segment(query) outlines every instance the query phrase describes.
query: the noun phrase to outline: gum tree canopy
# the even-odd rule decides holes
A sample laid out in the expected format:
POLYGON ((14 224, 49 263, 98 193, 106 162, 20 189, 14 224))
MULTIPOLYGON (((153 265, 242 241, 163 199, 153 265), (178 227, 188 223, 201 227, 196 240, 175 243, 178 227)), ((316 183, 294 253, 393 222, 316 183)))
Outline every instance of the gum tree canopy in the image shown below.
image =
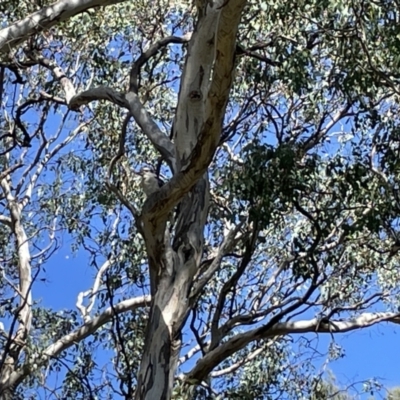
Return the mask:
MULTIPOLYGON (((51 4, 46 0, 8 0, 0 3, 0 103, 0 224, 0 304, 1 324, 0 399, 249 399, 302 398, 313 392, 317 372, 309 362, 307 342, 323 334, 334 340, 335 334, 366 328, 379 322, 399 323, 399 224, 400 121, 399 116, 400 26, 396 2, 380 0, 210 0, 184 1, 62 0, 51 4), (157 191, 145 199, 137 172, 144 166, 150 166, 167 182, 157 191), (61 280, 74 273, 72 288, 61 280), (70 250, 77 261, 64 261, 70 250)), ((340 350, 332 344, 330 357, 339 356, 340 350)))

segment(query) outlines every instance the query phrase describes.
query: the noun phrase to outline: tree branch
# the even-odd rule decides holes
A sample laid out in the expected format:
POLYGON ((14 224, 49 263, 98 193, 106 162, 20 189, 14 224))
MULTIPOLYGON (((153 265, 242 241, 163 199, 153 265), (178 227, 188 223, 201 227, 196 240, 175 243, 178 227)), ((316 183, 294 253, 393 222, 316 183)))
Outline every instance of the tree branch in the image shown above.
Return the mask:
POLYGON ((9 227, 12 227, 12 223, 11 218, 3 215, 0 215, 0 223, 5 225, 9 227))
POLYGON ((137 94, 131 91, 126 94, 125 98, 129 105, 128 107, 136 122, 140 127, 145 135, 146 135, 168 164, 173 172, 175 173, 177 169, 176 162, 176 153, 174 144, 171 141, 166 134, 164 134, 148 113, 142 104, 137 94))
POLYGON ((190 296, 191 302, 195 301, 200 294, 204 287, 213 276, 219 268, 222 260, 228 253, 230 253, 237 242, 239 238, 237 236, 240 230, 244 226, 244 221, 238 224, 229 230, 224 237, 222 242, 217 251, 216 255, 207 269, 198 280, 194 284, 190 296))
POLYGON ((38 11, 33 13, 28 16, 1 30, 0 31, 0 53, 6 53, 20 44, 33 34, 47 30, 53 26, 85 11, 91 8, 116 4, 124 2, 126 0, 61 0, 47 7, 45 7, 38 11))
POLYGON ((139 85, 138 79, 140 72, 141 67, 162 48, 172 43, 180 44, 189 42, 190 36, 189 34, 184 37, 171 36, 160 39, 152 45, 144 52, 140 55, 138 59, 134 62, 130 73, 130 77, 129 90, 137 94, 138 93, 139 85))
POLYGON ((220 291, 215 309, 214 315, 211 322, 210 333, 211 336, 210 349, 212 349, 218 345, 220 341, 229 331, 234 325, 234 323, 231 324, 227 323, 220 328, 219 326, 222 312, 224 308, 227 295, 236 285, 251 261, 255 248, 259 231, 257 224, 255 222, 250 236, 244 244, 245 247, 243 256, 236 270, 233 274, 223 285, 220 291))
POLYGON ((53 75, 60 83, 65 93, 67 105, 71 99, 76 93, 75 88, 72 82, 66 75, 64 72, 55 61, 44 57, 43 55, 37 52, 29 51, 28 55, 39 64, 50 70, 53 75))
POLYGON ((186 379, 190 381, 202 381, 208 376, 215 367, 232 355, 245 347, 251 342, 262 339, 293 334, 299 334, 315 332, 318 333, 343 333, 359 329, 365 328, 384 321, 400 324, 400 313, 382 312, 384 313, 363 313, 354 319, 324 322, 317 318, 292 322, 290 321, 277 323, 268 329, 265 329, 266 325, 257 328, 244 333, 238 334, 210 352, 198 361, 195 367, 187 374, 186 379))
POLYGON ((179 173, 175 174, 173 178, 157 192, 157 196, 150 196, 143 207, 144 223, 150 227, 152 236, 159 236, 170 211, 179 201, 196 183, 204 174, 212 160, 220 140, 222 125, 234 73, 234 61, 236 41, 236 35, 242 11, 246 3, 246 0, 230 0, 227 4, 223 4, 216 33, 215 60, 212 79, 206 102, 205 120, 200 131, 197 142, 187 161, 179 173))
POLYGON ((238 360, 237 362, 230 366, 225 368, 211 373, 211 377, 216 378, 222 376, 226 374, 230 374, 234 372, 238 369, 252 360, 265 350, 265 347, 260 347, 253 351, 245 357, 238 360))
POLYGON ((93 88, 82 92, 74 96, 70 101, 68 105, 71 110, 77 110, 81 105, 85 105, 93 101, 103 100, 107 100, 114 104, 124 108, 129 109, 129 103, 125 98, 124 94, 113 89, 105 86, 101 86, 99 87, 93 88))
POLYGON ((54 357, 56 356, 68 348, 76 342, 79 342, 93 333, 102 326, 111 320, 113 316, 142 307, 149 306, 151 299, 150 295, 142 296, 122 301, 112 307, 107 308, 106 310, 99 315, 95 317, 90 321, 84 324, 72 333, 66 335, 47 348, 47 349, 42 353, 48 357, 54 357))
POLYGON ((166 161, 174 172, 176 169, 176 164, 175 147, 171 141, 160 129, 143 106, 138 96, 133 92, 128 92, 126 95, 111 88, 103 86, 99 86, 80 93, 72 98, 69 104, 69 108, 76 111, 80 106, 96 100, 107 100, 121 107, 128 109, 144 133, 150 140, 166 161))
MULTIPOLYGON (((81 341, 95 332, 101 327, 110 321, 116 315, 142 307, 148 306, 151 301, 150 294, 122 301, 112 307, 107 308, 105 311, 90 321, 85 323, 79 328, 72 332, 64 336, 48 347, 42 353, 42 358, 36 360, 37 368, 39 368, 46 364, 50 359, 59 355, 59 354, 73 345, 81 341)), ((30 365, 26 365, 19 370, 12 373, 10 378, 4 386, 0 386, 0 393, 10 387, 21 382, 26 376, 32 372, 30 365)))

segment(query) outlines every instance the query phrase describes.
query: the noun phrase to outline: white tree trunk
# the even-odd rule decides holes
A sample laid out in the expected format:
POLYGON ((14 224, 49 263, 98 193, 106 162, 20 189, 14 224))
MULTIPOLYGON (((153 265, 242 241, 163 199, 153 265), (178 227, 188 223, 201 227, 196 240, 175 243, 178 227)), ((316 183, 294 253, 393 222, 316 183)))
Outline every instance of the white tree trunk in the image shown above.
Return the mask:
POLYGON ((199 11, 200 17, 190 42, 185 66, 182 76, 177 109, 173 128, 177 173, 157 199, 152 197, 143 208, 143 226, 151 273, 155 277, 151 283, 154 295, 146 338, 145 348, 139 372, 136 400, 169 400, 171 396, 181 342, 182 329, 190 311, 189 298, 194 277, 200 264, 203 250, 203 233, 208 211, 209 199, 209 188, 207 170, 219 142, 223 119, 233 76, 234 58, 237 29, 245 0, 232 0, 228 2, 215 2, 212 6, 206 1, 199 11), (178 192, 179 210, 173 240, 169 240, 169 234, 165 234, 165 218, 166 210, 157 209, 173 202, 175 197, 174 189, 178 192))

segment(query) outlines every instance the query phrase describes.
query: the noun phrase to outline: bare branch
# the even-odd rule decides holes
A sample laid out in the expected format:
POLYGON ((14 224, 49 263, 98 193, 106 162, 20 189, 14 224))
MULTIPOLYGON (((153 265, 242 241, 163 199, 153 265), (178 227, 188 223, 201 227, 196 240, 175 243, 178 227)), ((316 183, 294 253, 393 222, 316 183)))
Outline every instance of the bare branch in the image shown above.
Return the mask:
POLYGON ((129 103, 125 98, 124 94, 113 89, 105 86, 102 86, 94 88, 82 92, 78 94, 71 99, 69 103, 69 108, 72 110, 77 110, 81 105, 85 105, 93 101, 103 100, 107 100, 119 106, 124 108, 129 109, 129 103))
MULTIPOLYGON (((93 285, 92 289, 79 293, 76 305, 80 311, 85 322, 90 322, 90 313, 94 306, 99 289, 102 283, 103 276, 111 265, 117 260, 112 257, 105 261, 98 271, 93 285), (83 298, 89 295, 90 297, 89 303, 86 307, 82 305, 83 298)), ((115 236, 120 220, 120 215, 118 214, 113 223, 112 229, 109 237, 115 236)))
POLYGON ((158 151, 171 168, 174 173, 177 169, 176 162, 176 153, 174 145, 165 133, 164 134, 146 110, 140 101, 139 97, 133 92, 131 91, 126 94, 125 98, 129 105, 128 107, 136 122, 158 151))
POLYGON ((225 255, 232 251, 233 248, 238 239, 236 237, 238 233, 243 226, 244 222, 240 223, 230 230, 228 232, 224 238, 218 250, 216 255, 211 264, 198 281, 194 284, 190 298, 195 300, 200 293, 204 287, 214 274, 219 268, 222 260, 225 255))
POLYGON ((93 288, 88 290, 84 292, 79 293, 76 305, 80 311, 85 322, 90 321, 90 312, 94 305, 99 288, 100 288, 102 277, 107 270, 112 264, 116 260, 110 259, 111 260, 106 260, 100 268, 96 275, 95 281, 93 285, 93 288), (83 306, 82 304, 84 296, 85 297, 89 295, 90 299, 88 306, 83 306))
POLYGON ((130 77, 129 90, 137 94, 139 88, 138 75, 139 77, 141 67, 162 48, 169 44, 174 43, 180 44, 189 42, 190 35, 186 35, 185 37, 181 37, 171 36, 161 39, 149 47, 149 49, 142 53, 136 62, 134 62, 130 73, 130 77))
MULTIPOLYGON (((320 142, 323 137, 327 134, 332 127, 347 115, 351 107, 351 104, 347 104, 347 105, 337 111, 334 116, 330 119, 329 123, 323 128, 317 129, 316 133, 306 140, 302 149, 306 152, 311 149, 320 142)), ((321 124, 324 122, 325 118, 321 118, 321 124)))
POLYGON ((211 338, 210 349, 212 349, 219 344, 220 341, 224 336, 234 325, 227 324, 223 325, 223 329, 219 328, 220 319, 225 303, 227 294, 234 288, 246 269, 250 262, 255 249, 256 244, 259 231, 257 224, 255 223, 253 227, 251 235, 245 243, 244 246, 245 247, 243 256, 236 270, 230 278, 225 282, 220 291, 217 303, 211 325, 211 338))
POLYGON ((83 325, 83 326, 71 333, 66 335, 47 348, 43 353, 48 357, 54 357, 75 343, 73 342, 79 342, 93 333, 103 325, 111 320, 113 316, 142 307, 149 306, 151 299, 150 294, 122 301, 113 306, 113 308, 109 307, 102 313, 83 325))
MULTIPOLYGON (((18 311, 15 315, 15 321, 18 321, 18 328, 12 340, 15 343, 23 344, 31 328, 32 314, 32 296, 31 289, 32 285, 31 264, 31 255, 29 247, 29 241, 24 228, 21 215, 22 207, 12 193, 8 179, 5 178, 0 181, 0 185, 5 195, 10 213, 11 229, 15 237, 16 245, 16 252, 18 256, 18 274, 19 284, 16 292, 19 296, 19 307, 18 311)), ((6 350, 2 362, 5 362, 6 350)))
POLYGON ((192 348, 183 356, 179 358, 178 366, 184 363, 191 358, 201 350, 199 343, 192 348))
POLYGON ((352 319, 324 322, 316 318, 309 320, 305 320, 290 322, 291 321, 277 323, 267 329, 268 324, 241 334, 236 335, 204 356, 187 375, 187 380, 202 381, 218 365, 224 360, 245 347, 250 343, 257 340, 292 334, 299 334, 315 332, 318 333, 343 333, 368 327, 383 321, 400 324, 400 314, 388 312, 384 313, 364 313, 352 319))
POLYGON ((10 219, 9 217, 2 215, 0 215, 0 223, 5 225, 9 227, 13 226, 12 225, 11 217, 10 219))
MULTIPOLYGON (((89 124, 89 122, 85 122, 78 125, 65 140, 57 145, 52 149, 46 153, 44 157, 40 160, 41 153, 44 149, 48 149, 51 143, 51 141, 44 142, 40 147, 34 160, 31 164, 24 172, 21 180, 19 186, 18 184, 17 193, 18 193, 21 187, 29 172, 37 165, 35 173, 31 176, 24 195, 24 198, 21 200, 20 205, 23 209, 29 202, 32 196, 33 191, 36 184, 37 180, 45 167, 48 163, 55 155, 72 141, 81 132, 83 128, 89 124)), ((62 129, 62 125, 58 131, 61 132, 62 129)))
POLYGON ((266 349, 264 347, 260 347, 255 350, 245 357, 241 359, 235 363, 226 368, 216 371, 211 373, 210 376, 214 378, 218 377, 235 372, 237 369, 249 362, 256 357, 266 349))
POLYGON ((20 162, 13 165, 0 173, 0 180, 1 180, 7 177, 7 176, 11 176, 11 173, 22 167, 23 167, 23 163, 20 162))

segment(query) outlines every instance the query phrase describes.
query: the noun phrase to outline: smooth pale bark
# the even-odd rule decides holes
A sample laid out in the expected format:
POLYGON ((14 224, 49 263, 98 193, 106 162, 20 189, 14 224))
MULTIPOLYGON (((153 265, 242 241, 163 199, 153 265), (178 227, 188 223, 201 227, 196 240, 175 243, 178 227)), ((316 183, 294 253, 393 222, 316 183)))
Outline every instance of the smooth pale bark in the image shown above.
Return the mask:
POLYGON ((156 278, 151 284, 154 295, 144 350, 138 377, 136 400, 170 399, 181 345, 182 328, 190 310, 190 292, 194 277, 200 264, 203 248, 203 233, 208 211, 209 195, 209 186, 206 172, 219 142, 223 119, 233 79, 236 35, 242 11, 245 4, 245 0, 231 0, 205 6, 191 38, 182 79, 173 131, 175 140, 178 171, 166 186, 148 199, 142 210, 143 229, 151 271, 156 278), (180 202, 178 217, 172 242, 166 232, 165 225, 167 214, 180 202))
MULTIPOLYGON (((222 124, 234 73, 234 62, 237 31, 245 0, 222 0, 214 2, 199 1, 199 18, 189 42, 188 51, 182 76, 176 113, 173 128, 173 141, 163 133, 142 104, 135 90, 134 81, 139 69, 132 68, 129 93, 120 93, 108 87, 93 88, 77 95, 72 83, 55 63, 34 55, 38 62, 49 69, 64 91, 66 101, 72 110, 91 101, 104 99, 129 110, 134 120, 170 167, 174 176, 163 188, 148 198, 140 215, 135 207, 127 206, 134 216, 144 237, 149 259, 152 300, 145 347, 138 376, 136 399, 170 399, 181 346, 182 329, 196 297, 217 270, 222 256, 232 248, 239 226, 228 233, 209 269, 195 282, 203 250, 203 233, 208 210, 209 194, 207 170, 219 143, 222 124), (179 211, 172 235, 166 228, 166 224, 171 212, 179 203, 179 211)), ((336 333, 359 329, 384 321, 399 323, 398 314, 383 313, 379 314, 364 314, 353 320, 323 322, 316 320, 288 322, 276 322, 242 333, 236 334, 223 342, 217 340, 187 375, 187 382, 198 382, 206 379, 221 362, 253 341, 282 335, 311 332, 336 333)), ((123 0, 61 0, 0 31, 0 52, 8 52, 33 34, 46 29, 92 7, 103 6, 118 3, 123 0)), ((49 360, 96 331, 111 319, 113 315, 146 306, 150 299, 149 295, 144 298, 125 300, 92 319, 88 318, 80 328, 68 334, 45 349, 35 368, 46 366, 49 360)), ((30 279, 29 250, 18 207, 10 198, 12 218, 0 217, 0 221, 11 229, 17 239, 19 249, 21 288, 21 322, 16 335, 22 340, 30 325, 30 279)), ((4 361, 0 381, 0 399, 12 398, 13 388, 34 370, 32 366, 17 367, 13 356, 7 356, 4 361)), ((184 43, 186 39, 163 38, 161 42, 151 47, 144 59, 168 43, 184 43)))
POLYGON ((237 334, 215 349, 211 351, 199 360, 195 366, 187 375, 188 380, 201 382, 206 377, 210 374, 212 370, 224 360, 233 354, 242 349, 250 343, 257 340, 288 335, 310 333, 343 333, 368 327, 385 321, 400 324, 400 313, 383 312, 381 313, 364 313, 355 318, 341 321, 334 320, 327 322, 321 322, 321 320, 316 318, 307 320, 279 322, 271 326, 266 325, 243 333, 237 334))
POLYGON ((11 51, 17 46, 24 42, 28 37, 36 33, 44 31, 61 22, 92 8, 120 3, 127 0, 60 0, 47 7, 45 7, 21 20, 20 20, 0 31, 0 53, 7 53, 11 51))
POLYGON ((10 212, 10 226, 15 245, 16 251, 18 255, 18 268, 19 284, 18 288, 19 298, 19 307, 18 312, 12 324, 16 327, 16 332, 11 331, 2 354, 1 355, 0 388, 0 399, 7 399, 12 398, 13 389, 12 385, 2 390, 2 387, 7 385, 11 375, 14 371, 18 362, 21 352, 31 328, 32 314, 32 300, 31 285, 32 281, 31 272, 31 256, 29 248, 29 242, 22 221, 22 216, 21 212, 23 207, 13 195, 7 177, 1 180, 0 185, 9 208, 10 212))
MULTIPOLYGON (((14 191, 10 185, 13 167, 6 169, 0 181, 0 186, 11 217, 3 216, 0 221, 10 229, 10 237, 14 238, 15 251, 18 256, 18 272, 19 282, 16 292, 19 297, 19 307, 11 324, 9 332, 1 332, 8 337, 0 359, 0 400, 13 398, 14 388, 29 374, 30 368, 27 364, 19 365, 20 359, 25 350, 26 340, 30 333, 32 318, 32 279, 31 256, 29 242, 23 222, 23 210, 32 197, 33 190, 42 170, 50 159, 54 155, 75 138, 82 126, 78 126, 69 137, 57 145, 40 160, 39 156, 22 174, 21 179, 17 186, 23 184, 31 168, 36 170, 29 178, 29 182, 26 186, 23 198, 18 198, 18 189, 14 191)), ((49 359, 44 355, 44 361, 49 359)), ((39 155, 41 151, 39 147, 38 151, 39 155)), ((9 155, 5 155, 7 160, 9 155)))
POLYGON ((141 104, 134 90, 135 84, 130 85, 131 91, 124 95, 109 88, 94 88, 73 97, 68 105, 72 110, 95 99, 105 99, 130 110, 135 121, 170 166, 175 175, 163 188, 148 198, 143 207, 139 230, 143 232, 149 260, 152 301, 151 312, 146 337, 146 343, 139 373, 136 399, 170 399, 181 343, 181 331, 190 309, 189 297, 194 277, 200 264, 203 247, 203 232, 208 210, 209 190, 206 172, 219 142, 222 124, 233 78, 236 33, 245 0, 209 5, 203 12, 189 43, 189 52, 182 77, 176 117, 174 123, 174 144, 162 133, 141 104), (179 212, 172 239, 166 229, 166 223, 173 209, 180 202, 179 212))
MULTIPOLYGON (((116 315, 137 309, 149 305, 151 300, 150 296, 143 296, 122 301, 107 309, 97 316, 89 320, 79 328, 72 332, 67 334, 49 346, 44 350, 41 358, 36 361, 36 368, 40 368, 48 364, 48 362, 76 343, 81 341, 95 332, 111 320, 116 315)), ((1 381, 0 390, 0 400, 7 400, 12 397, 14 387, 18 385, 31 371, 30 367, 21 368, 15 371, 14 366, 10 360, 6 362, 1 375, 5 379, 1 381)))

